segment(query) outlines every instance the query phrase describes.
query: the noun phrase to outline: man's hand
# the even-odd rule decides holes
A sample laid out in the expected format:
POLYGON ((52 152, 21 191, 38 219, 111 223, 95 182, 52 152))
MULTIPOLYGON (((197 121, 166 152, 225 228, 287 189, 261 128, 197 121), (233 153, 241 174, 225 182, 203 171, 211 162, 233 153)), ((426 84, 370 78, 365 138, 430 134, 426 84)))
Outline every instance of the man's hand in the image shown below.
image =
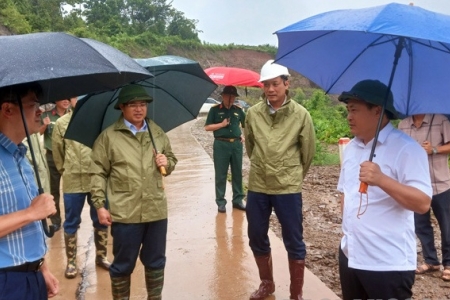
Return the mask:
POLYGON ((428 141, 424 141, 421 146, 425 150, 428 155, 431 155, 433 150, 432 150, 433 148, 430 142, 428 141))
POLYGON ((364 161, 360 166, 359 180, 368 184, 368 185, 375 186, 379 186, 379 181, 383 178, 384 174, 382 173, 380 168, 378 164, 368 161, 364 161))
POLYGON ((156 154, 155 158, 156 164, 158 168, 161 167, 167 167, 167 157, 163 154, 157 153, 159 154, 156 154))
POLYGON ((112 223, 112 219, 110 214, 108 210, 102 207, 102 208, 97 209, 98 219, 99 219, 99 223, 106 226, 110 226, 112 223))
POLYGON ((48 116, 43 119, 43 124, 45 125, 49 125, 51 122, 50 118, 48 116))
POLYGON ((56 278, 50 271, 48 268, 47 264, 44 260, 44 263, 41 268, 41 271, 45 281, 47 289, 48 297, 49 298, 51 298, 57 295, 59 291, 59 282, 56 278))
POLYGON ((227 127, 229 124, 230 123, 229 118, 225 118, 220 124, 221 124, 222 128, 227 127))
POLYGON ((55 214, 57 210, 54 201, 54 197, 51 195, 47 193, 43 193, 34 198, 31 202, 31 204, 27 209, 33 220, 41 220, 46 218, 51 215, 55 214))

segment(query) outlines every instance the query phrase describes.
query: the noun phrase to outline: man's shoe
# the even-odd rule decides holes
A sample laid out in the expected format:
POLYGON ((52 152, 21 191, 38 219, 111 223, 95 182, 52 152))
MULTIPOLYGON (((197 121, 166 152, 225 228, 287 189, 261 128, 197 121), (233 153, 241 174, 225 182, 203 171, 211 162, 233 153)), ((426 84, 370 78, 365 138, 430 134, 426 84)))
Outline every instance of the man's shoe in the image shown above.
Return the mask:
POLYGON ((233 203, 233 208, 235 208, 239 210, 245 211, 246 209, 247 208, 243 205, 245 204, 239 203, 233 203))
POLYGON ((219 205, 218 208, 218 212, 223 213, 227 212, 226 211, 226 209, 225 205, 219 205))

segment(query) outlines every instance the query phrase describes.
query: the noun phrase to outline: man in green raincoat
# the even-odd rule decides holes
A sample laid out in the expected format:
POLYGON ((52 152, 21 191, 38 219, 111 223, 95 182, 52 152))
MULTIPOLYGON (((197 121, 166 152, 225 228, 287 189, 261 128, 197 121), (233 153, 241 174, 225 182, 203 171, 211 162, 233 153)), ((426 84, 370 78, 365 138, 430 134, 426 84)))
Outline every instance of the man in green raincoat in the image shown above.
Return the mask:
POLYGON ((168 138, 164 131, 152 121, 146 118, 148 102, 154 101, 141 85, 128 85, 121 89, 115 108, 121 110, 122 114, 116 122, 104 130, 95 141, 92 152, 91 185, 92 200, 97 210, 100 223, 111 227, 114 259, 110 267, 110 273, 113 299, 130 299, 130 276, 134 269, 138 256, 145 266, 145 278, 148 295, 148 299, 161 299, 164 277, 167 225, 167 202, 163 182, 163 173, 170 175, 175 167, 177 160, 173 152, 168 138), (104 207, 107 198, 109 209, 104 207), (156 147, 153 147, 152 138, 156 147), (160 169, 165 168, 165 173, 160 169))
MULTIPOLYGON (((91 149, 84 145, 73 140, 67 139, 63 139, 72 116, 72 109, 68 114, 64 115, 55 122, 52 135, 52 149, 55 166, 62 176, 63 180, 64 206, 65 210, 64 233, 65 248, 67 260, 65 275, 66 278, 75 278, 78 272, 77 267, 77 233, 81 220, 81 215, 86 200, 90 206, 90 215, 94 229, 94 240, 96 251, 95 263, 104 269, 109 270, 110 264, 107 258, 107 251, 108 235, 107 226, 100 224, 98 219, 97 212, 91 201, 90 186, 90 178, 89 171, 91 160, 91 149)), ((77 96, 70 99, 72 107, 75 107, 77 100, 77 96)))
POLYGON ((302 299, 302 295, 306 250, 303 240, 302 213, 302 184, 315 154, 315 134, 312 120, 307 110, 296 102, 288 98, 289 83, 288 79, 289 73, 286 67, 277 64, 270 60, 261 68, 260 80, 264 85, 264 99, 248 110, 245 127, 245 145, 251 164, 249 177, 246 214, 248 222, 248 234, 251 248, 258 266, 261 282, 259 289, 252 294, 250 299, 263 299, 274 292, 275 286, 273 278, 270 242, 268 237, 269 221, 273 208, 282 227, 283 242, 288 253, 290 277, 290 299, 302 299))

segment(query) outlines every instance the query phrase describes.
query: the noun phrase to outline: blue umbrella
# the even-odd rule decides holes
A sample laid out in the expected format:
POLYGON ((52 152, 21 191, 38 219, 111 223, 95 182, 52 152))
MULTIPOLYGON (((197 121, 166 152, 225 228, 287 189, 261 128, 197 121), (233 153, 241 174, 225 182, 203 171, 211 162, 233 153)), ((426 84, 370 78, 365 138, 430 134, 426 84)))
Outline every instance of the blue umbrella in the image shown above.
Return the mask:
MULTIPOLYGON (((450 113, 450 104, 447 87, 450 80, 450 16, 432 12, 415 6, 392 3, 386 5, 361 9, 340 10, 323 13, 298 22, 276 32, 279 42, 279 47, 276 57, 276 62, 293 69, 307 77, 329 93, 335 94, 350 90, 355 83, 364 79, 377 79, 387 84, 388 90, 385 98, 385 102, 390 88, 394 96, 394 106, 400 114, 409 115, 424 113, 450 113)), ((369 160, 372 161, 377 141, 383 115, 381 115, 376 132, 369 160)), ((360 191, 365 192, 367 187, 362 184, 360 191)))
POLYGON ((450 81, 450 16, 432 12, 415 6, 393 3, 369 8, 331 11, 302 20, 276 32, 279 42, 279 47, 275 61, 292 69, 307 77, 329 93, 336 94, 350 90, 355 83, 364 79, 378 79, 390 87, 394 95, 395 107, 402 115, 411 115, 421 113, 450 113, 450 104, 447 86, 450 81))

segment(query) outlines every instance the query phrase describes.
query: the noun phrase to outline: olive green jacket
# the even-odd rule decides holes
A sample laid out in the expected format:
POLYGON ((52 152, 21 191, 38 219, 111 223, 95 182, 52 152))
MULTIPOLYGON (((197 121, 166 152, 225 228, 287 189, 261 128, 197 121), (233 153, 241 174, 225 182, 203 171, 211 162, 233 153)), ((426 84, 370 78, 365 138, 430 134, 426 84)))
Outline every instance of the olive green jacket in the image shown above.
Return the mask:
POLYGON ((72 112, 70 112, 56 120, 52 133, 52 152, 55 165, 58 171, 62 175, 63 187, 63 193, 86 193, 90 192, 90 181, 89 170, 91 162, 90 156, 91 152, 90 148, 78 142, 64 138, 68 125, 72 115, 72 112))
MULTIPOLYGON (((50 184, 49 171, 46 158, 45 157, 45 150, 42 143, 40 139, 40 133, 30 135, 30 138, 36 161, 38 172, 42 187, 44 192, 50 193, 50 184)), ((23 141, 23 144, 27 147, 27 151, 26 156, 32 166, 33 171, 35 171, 32 160, 31 151, 30 153, 28 142, 26 137, 23 141)), ((36 179, 36 173, 35 176, 36 179)))
MULTIPOLYGON (((95 141, 91 157, 93 163, 91 170, 92 200, 96 208, 103 207, 107 197, 109 209, 113 221, 124 223, 141 223, 167 219, 167 203, 163 183, 163 177, 157 168, 151 140, 148 132, 138 132, 135 136, 124 123, 122 115, 118 121, 104 130, 95 141)), ((168 137, 161 128, 152 121, 148 120, 157 150, 167 157, 168 164, 166 171, 168 176, 174 170, 177 160, 172 151, 168 137)))
POLYGON ((266 100, 264 100, 248 109, 246 120, 246 124, 244 129, 246 150, 251 162, 249 177, 248 190, 268 194, 288 194, 301 192, 303 180, 312 162, 315 152, 315 133, 312 120, 308 111, 303 106, 289 99, 278 111, 271 115, 266 100))

